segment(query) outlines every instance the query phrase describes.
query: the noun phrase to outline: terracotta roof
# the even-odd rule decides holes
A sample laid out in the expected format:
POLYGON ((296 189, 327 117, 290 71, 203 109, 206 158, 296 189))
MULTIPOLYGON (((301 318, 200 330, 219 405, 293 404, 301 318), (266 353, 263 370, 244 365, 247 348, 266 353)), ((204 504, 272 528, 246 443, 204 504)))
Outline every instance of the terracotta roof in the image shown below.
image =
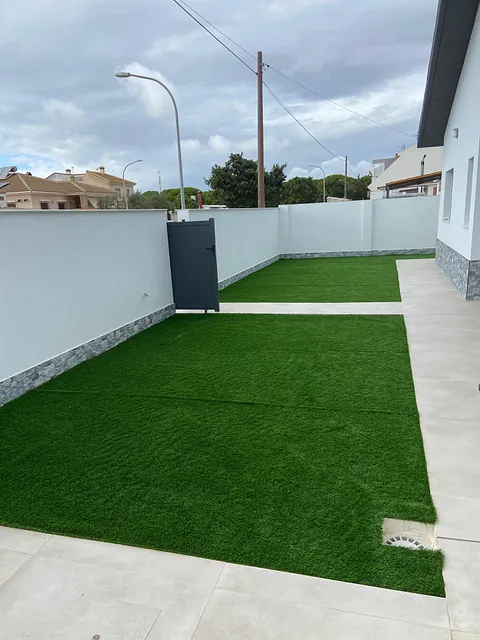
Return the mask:
POLYGON ((5 184, 0 189, 0 193, 7 193, 30 192, 47 193, 67 195, 79 195, 83 193, 105 195, 117 195, 115 191, 101 187, 85 184, 80 185, 72 181, 54 181, 36 177, 25 174, 15 173, 1 180, 0 184, 5 184))
MULTIPOLYGON (((93 171, 87 170, 85 174, 90 174, 98 177, 103 178, 115 184, 123 185, 123 179, 114 175, 97 171, 93 171)), ((132 181, 125 179, 125 183, 130 185, 134 185, 137 183, 132 181)))

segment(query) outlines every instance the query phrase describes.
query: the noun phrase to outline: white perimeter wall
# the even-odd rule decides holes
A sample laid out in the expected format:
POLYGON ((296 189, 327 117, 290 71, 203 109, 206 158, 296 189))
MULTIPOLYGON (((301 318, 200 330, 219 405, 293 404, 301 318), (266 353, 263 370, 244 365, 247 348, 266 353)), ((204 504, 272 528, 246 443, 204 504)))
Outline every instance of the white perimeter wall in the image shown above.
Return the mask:
POLYGON ((373 250, 429 249, 436 247, 437 231, 437 224, 440 201, 440 196, 417 196, 419 197, 400 198, 377 200, 371 201, 372 207, 372 238, 371 245, 373 250))
POLYGON ((290 205, 280 207, 282 253, 311 253, 404 250, 434 248, 436 244, 439 203, 439 197, 421 196, 410 198, 371 200, 341 203, 290 205))
POLYGON ((277 208, 260 209, 195 210, 188 211, 189 219, 193 221, 214 218, 217 250, 218 278, 220 282, 275 256, 280 253, 279 242, 279 213, 277 208))
POLYGON ((29 211, 0 213, 0 381, 173 303, 170 273, 165 212, 143 211, 128 212, 112 210, 108 211, 29 211))
POLYGON ((480 118, 479 114, 480 94, 480 10, 479 10, 471 38, 446 131, 444 143, 443 184, 445 184, 445 172, 453 168, 454 175, 451 217, 449 222, 443 220, 443 200, 445 189, 443 190, 438 233, 439 239, 467 258, 473 260, 480 260, 480 167, 479 163, 480 147, 480 118), (464 227, 468 162, 471 157, 475 157, 473 174, 472 203, 470 211, 470 223, 468 228, 464 227), (459 139, 453 137, 453 128, 459 128, 459 139))

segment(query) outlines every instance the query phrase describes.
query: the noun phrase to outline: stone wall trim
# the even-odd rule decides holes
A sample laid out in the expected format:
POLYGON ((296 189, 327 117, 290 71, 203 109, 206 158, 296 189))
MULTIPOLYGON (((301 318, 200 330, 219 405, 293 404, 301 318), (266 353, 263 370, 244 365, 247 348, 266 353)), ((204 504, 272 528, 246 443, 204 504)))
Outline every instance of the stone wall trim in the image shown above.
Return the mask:
POLYGON ((465 298, 467 294, 469 275, 469 260, 460 254, 448 245, 437 239, 436 261, 438 265, 465 298))
POLYGON ((0 406, 15 399, 79 364, 104 352, 118 345, 134 335, 143 331, 175 314, 175 306, 171 304, 115 330, 90 341, 0 382, 0 406))
POLYGON ((382 250, 360 251, 325 252, 297 253, 291 253, 281 254, 280 259, 308 259, 334 257, 361 257, 374 256, 397 255, 424 255, 435 254, 435 248, 423 248, 419 249, 397 250, 382 250))
POLYGON ((257 264, 234 275, 219 282, 219 290, 221 290, 257 271, 262 269, 274 263, 280 259, 281 255, 279 254, 257 264))

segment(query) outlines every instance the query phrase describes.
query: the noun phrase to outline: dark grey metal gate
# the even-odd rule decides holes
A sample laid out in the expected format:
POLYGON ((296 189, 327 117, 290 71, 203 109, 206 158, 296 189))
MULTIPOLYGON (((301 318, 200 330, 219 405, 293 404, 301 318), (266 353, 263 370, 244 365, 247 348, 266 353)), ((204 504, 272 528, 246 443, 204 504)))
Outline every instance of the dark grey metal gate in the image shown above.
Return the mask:
POLYGON ((202 221, 182 222, 167 222, 170 259, 174 301, 176 308, 194 310, 198 309, 219 311, 218 275, 217 268, 215 236, 214 219, 202 221))

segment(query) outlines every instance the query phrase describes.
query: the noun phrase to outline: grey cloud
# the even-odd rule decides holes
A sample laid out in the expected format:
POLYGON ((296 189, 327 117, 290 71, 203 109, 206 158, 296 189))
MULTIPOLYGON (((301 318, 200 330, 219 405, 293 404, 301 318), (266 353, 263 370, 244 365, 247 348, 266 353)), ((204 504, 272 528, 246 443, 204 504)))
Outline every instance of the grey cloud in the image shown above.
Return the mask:
MULTIPOLYGON (((32 154, 51 159, 52 166, 61 162, 82 166, 95 166, 108 161, 114 169, 140 156, 145 162, 134 169, 142 189, 154 186, 160 170, 166 187, 177 185, 173 113, 167 110, 158 119, 148 114, 138 96, 132 96, 112 75, 117 68, 135 62, 162 73, 172 84, 180 106, 183 140, 199 140, 185 145, 185 168, 187 181, 200 187, 213 162, 224 162, 226 148, 238 151, 250 148, 256 125, 255 76, 198 27, 170 0, 84 0, 75 4, 57 0, 27 1, 2 8, 0 52, 8 63, 1 78, 2 106, 0 125, 0 155, 5 156, 32 154), (217 135, 232 143, 211 144, 217 135)), ((296 0, 188 0, 193 7, 252 52, 262 47, 266 61, 334 100, 378 92, 396 78, 399 82, 387 99, 402 103, 410 87, 399 88, 413 73, 425 73, 433 28, 436 0, 386 2, 382 0, 296 0)), ((415 141, 355 119, 325 127, 321 120, 330 118, 320 100, 267 69, 265 78, 283 99, 336 154, 348 153, 353 165, 376 156, 392 154, 400 144, 415 141)), ((267 164, 278 162, 305 169, 330 158, 266 96, 267 164)), ((391 117, 392 103, 365 99, 357 107, 382 120, 391 117)), ((395 126, 415 133, 418 122, 421 92, 415 85, 418 98, 414 112, 399 113, 395 126)))

